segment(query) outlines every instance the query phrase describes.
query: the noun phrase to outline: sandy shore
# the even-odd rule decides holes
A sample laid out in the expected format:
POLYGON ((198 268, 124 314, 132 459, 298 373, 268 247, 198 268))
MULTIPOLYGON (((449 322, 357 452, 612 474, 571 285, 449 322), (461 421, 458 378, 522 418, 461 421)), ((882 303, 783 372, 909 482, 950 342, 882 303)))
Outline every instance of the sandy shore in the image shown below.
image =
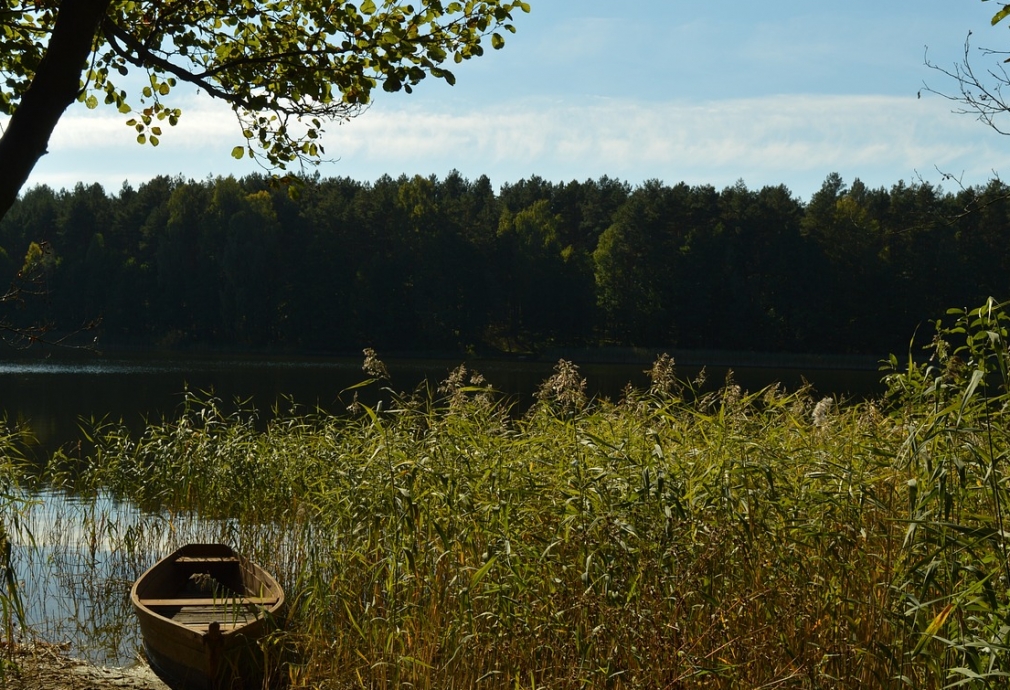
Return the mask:
POLYGON ((170 690, 169 686, 159 679, 147 665, 139 662, 127 668, 111 668, 97 667, 84 661, 67 657, 58 646, 40 644, 20 646, 14 653, 13 661, 17 668, 7 672, 4 684, 0 686, 15 690, 170 690))

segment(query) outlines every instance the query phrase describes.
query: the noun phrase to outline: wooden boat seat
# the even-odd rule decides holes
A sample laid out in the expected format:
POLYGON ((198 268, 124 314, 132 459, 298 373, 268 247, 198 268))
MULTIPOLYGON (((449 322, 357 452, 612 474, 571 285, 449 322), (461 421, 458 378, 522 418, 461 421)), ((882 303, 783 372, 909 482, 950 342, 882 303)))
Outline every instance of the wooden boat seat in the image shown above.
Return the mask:
POLYGON ((227 557, 209 557, 187 556, 180 556, 173 562, 180 563, 232 563, 230 562, 238 563, 239 559, 233 556, 227 557))
POLYGON ((147 607, 185 606, 238 606, 247 605, 270 606, 278 602, 276 597, 202 597, 198 598, 138 598, 140 604, 147 607))

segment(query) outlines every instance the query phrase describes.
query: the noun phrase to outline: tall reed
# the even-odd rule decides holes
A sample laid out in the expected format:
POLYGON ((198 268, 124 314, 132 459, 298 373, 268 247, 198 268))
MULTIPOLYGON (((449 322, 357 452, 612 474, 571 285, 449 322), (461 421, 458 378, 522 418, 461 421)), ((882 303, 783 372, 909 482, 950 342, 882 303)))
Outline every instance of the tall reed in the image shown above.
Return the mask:
POLYGON ((915 661, 916 675, 908 679, 911 685, 1002 687, 1010 676, 1008 637, 1010 633, 1010 566, 1007 543, 1010 502, 1007 467, 1010 446, 1008 324, 1007 304, 990 299, 980 309, 949 311, 952 323, 937 322, 928 362, 909 361, 902 374, 889 380, 901 403, 900 418, 907 431, 897 459, 906 476, 907 501, 902 554, 893 588, 900 608, 901 652, 915 661))
POLYGON ((190 514, 220 520, 224 537, 279 574, 292 603, 285 632, 271 641, 270 655, 286 649, 292 686, 359 687, 849 687, 926 686, 944 673, 941 660, 925 661, 939 642, 916 649, 930 602, 908 616, 903 610, 916 577, 915 540, 908 541, 910 480, 926 483, 909 460, 909 421, 920 407, 908 396, 889 413, 870 403, 848 404, 775 387, 748 394, 728 379, 721 391, 705 394, 676 378, 672 359, 662 357, 652 369, 650 390, 628 390, 621 401, 587 400, 577 367, 562 361, 527 415, 519 417, 474 373, 458 369, 438 389, 391 396, 384 411, 356 404, 346 417, 300 412, 279 416, 261 432, 253 409, 226 414, 217 400, 193 398, 178 421, 150 426, 139 439, 113 423, 100 425, 90 433, 95 449, 79 458, 54 457, 49 478, 81 492, 104 490, 180 520, 190 514))
POLYGON ((14 655, 20 632, 27 626, 21 587, 14 565, 14 544, 31 542, 31 535, 23 519, 29 500, 19 480, 24 479, 27 460, 26 450, 32 446, 34 440, 30 432, 24 424, 4 418, 0 420, 0 633, 3 642, 0 654, 0 682, 5 682, 9 671, 16 666, 14 655))

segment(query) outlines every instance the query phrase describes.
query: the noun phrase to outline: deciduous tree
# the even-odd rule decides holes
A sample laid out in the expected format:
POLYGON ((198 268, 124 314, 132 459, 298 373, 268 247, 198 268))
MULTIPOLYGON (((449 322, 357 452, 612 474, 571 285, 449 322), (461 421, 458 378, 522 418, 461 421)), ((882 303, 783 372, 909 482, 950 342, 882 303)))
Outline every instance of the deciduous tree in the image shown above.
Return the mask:
POLYGON ((77 100, 92 109, 104 104, 118 109, 140 144, 158 145, 165 127, 176 124, 183 113, 173 105, 172 92, 185 83, 231 106, 239 121, 234 156, 254 155, 269 168, 281 168, 296 161, 315 160, 324 153, 319 138, 326 123, 353 117, 371 102, 373 89, 408 92, 428 75, 452 84, 455 78, 445 65, 482 55, 486 38, 496 50, 504 45, 503 32, 514 32, 512 12, 530 10, 523 0, 418 0, 410 5, 393 0, 191 0, 0 0, 0 115, 10 115, 0 138, 0 218, 10 208, 39 158, 46 152, 50 135, 67 107, 77 100), (130 93, 121 86, 138 82, 130 74, 141 74, 139 90, 130 93))

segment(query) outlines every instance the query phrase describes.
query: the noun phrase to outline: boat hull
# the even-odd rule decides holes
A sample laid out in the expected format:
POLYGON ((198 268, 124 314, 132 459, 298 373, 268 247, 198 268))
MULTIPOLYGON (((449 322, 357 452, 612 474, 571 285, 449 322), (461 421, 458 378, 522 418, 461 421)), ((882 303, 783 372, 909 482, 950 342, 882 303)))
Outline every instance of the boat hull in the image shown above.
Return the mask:
POLYGON ((214 544, 191 544, 181 548, 156 564, 137 580, 131 591, 131 602, 139 620, 145 653, 154 669, 181 687, 214 690, 261 687, 264 675, 264 657, 259 641, 276 627, 278 615, 284 603, 283 591, 271 575, 257 565, 238 555, 229 546, 214 544))

